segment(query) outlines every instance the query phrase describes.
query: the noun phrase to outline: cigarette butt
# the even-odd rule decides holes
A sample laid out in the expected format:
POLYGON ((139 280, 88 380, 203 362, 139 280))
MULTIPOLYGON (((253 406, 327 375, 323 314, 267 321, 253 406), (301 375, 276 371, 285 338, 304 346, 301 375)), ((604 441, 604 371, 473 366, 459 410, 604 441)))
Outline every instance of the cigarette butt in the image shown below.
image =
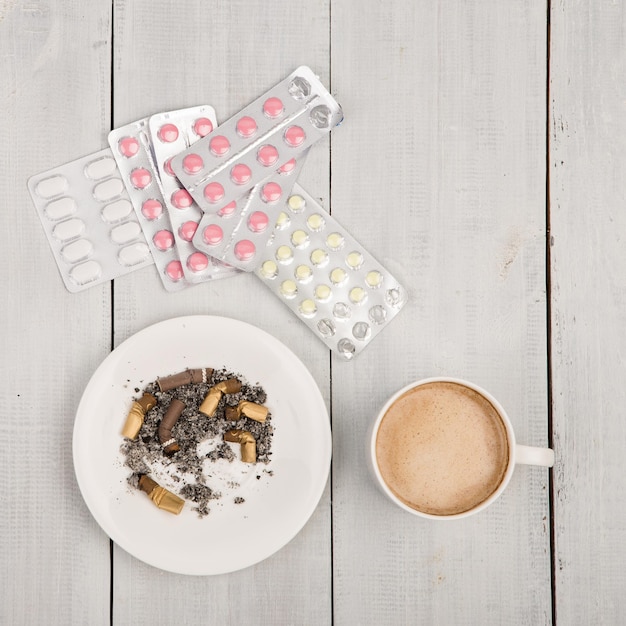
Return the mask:
POLYGON ((198 411, 211 418, 215 413, 216 409, 222 396, 222 391, 213 386, 208 392, 208 393, 200 405, 198 411))
POLYGON ((148 393, 144 393, 142 398, 133 402, 127 416, 125 424, 122 430, 122 436, 129 439, 135 439, 144 421, 145 414, 156 405, 156 398, 148 393))
POLYGON ((235 407, 226 407, 225 414, 226 419, 234 421, 238 420, 242 415, 259 422, 265 422, 267 416, 269 412, 268 408, 262 405, 252 402, 243 400, 235 407))
POLYGON ((159 387, 160 391, 164 392, 184 385, 191 384, 207 383, 211 378, 213 372, 213 368, 199 368, 195 369, 188 369, 173 375, 157 379, 157 383, 159 387))
POLYGON ((181 512, 184 505, 184 500, 174 494, 158 484, 158 483, 146 475, 141 475, 139 479, 139 488, 147 494, 149 498, 153 501, 158 508, 176 514, 181 512))
POLYGON ((224 393, 228 394, 237 393, 241 391, 242 385, 241 381, 235 378, 231 378, 221 382, 214 386, 219 389, 224 393))
POLYGON ((256 463, 256 441, 253 436, 249 431, 238 429, 233 429, 224 433, 224 440, 230 442, 241 444, 241 453, 242 461, 248 463, 256 463))
POLYGON ((176 423, 186 406, 184 403, 176 398, 172 399, 168 408, 158 427, 158 434, 159 440, 163 447, 164 452, 167 456, 171 456, 181 448, 172 436, 172 429, 176 423))

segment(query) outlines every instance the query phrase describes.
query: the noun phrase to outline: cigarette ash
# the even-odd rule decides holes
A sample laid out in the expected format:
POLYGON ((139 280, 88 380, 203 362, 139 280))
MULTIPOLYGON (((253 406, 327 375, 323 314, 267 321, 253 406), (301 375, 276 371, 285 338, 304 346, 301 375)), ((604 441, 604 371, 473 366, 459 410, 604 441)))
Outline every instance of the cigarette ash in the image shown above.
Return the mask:
MULTIPOLYGON (((242 416, 238 421, 225 419, 226 406, 236 406, 242 400, 264 405, 267 395, 260 385, 251 385, 240 375, 222 369, 215 371, 207 383, 189 384, 162 393, 155 382, 148 384, 143 391, 152 394, 157 400, 156 406, 146 413, 142 426, 135 440, 124 440, 121 446, 125 464, 132 472, 128 479, 129 486, 137 488, 139 474, 151 475, 167 489, 194 503, 193 509, 203 518, 210 512, 209 503, 222 497, 222 493, 210 487, 204 469, 205 463, 241 463, 233 449, 223 438, 225 432, 234 429, 248 430, 256 439, 257 463, 266 464, 270 463, 273 432, 271 411, 263 423, 242 416), (180 450, 170 457, 165 455, 158 436, 158 427, 170 403, 175 398, 183 402, 186 406, 172 430, 172 436, 180 446, 180 450), (242 383, 241 392, 222 395, 213 417, 208 417, 197 410, 211 387, 230 378, 238 378, 242 383), (214 444, 209 451, 206 444, 214 444)), ((231 480, 225 485, 230 489, 237 489, 241 484, 231 480)), ((237 496, 236 503, 243 503, 244 499, 237 496)))

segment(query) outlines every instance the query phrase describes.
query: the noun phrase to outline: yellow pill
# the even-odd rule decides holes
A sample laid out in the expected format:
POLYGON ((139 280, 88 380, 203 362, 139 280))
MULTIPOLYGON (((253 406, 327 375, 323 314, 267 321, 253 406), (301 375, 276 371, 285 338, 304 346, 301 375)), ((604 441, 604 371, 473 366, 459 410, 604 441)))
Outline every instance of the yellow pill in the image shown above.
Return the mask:
POLYGON ((283 245, 277 248, 276 253, 276 259, 282 263, 286 263, 290 261, 293 257, 293 251, 289 246, 283 245))
POLYGON ((298 265, 295 269, 294 274, 297 280, 303 283, 309 281, 312 275, 312 270, 309 266, 305 265, 298 265))
POLYGON ((296 295, 298 290, 296 284, 293 280, 287 279, 281 283, 280 292, 287 298, 292 298, 296 295))
POLYGON ((353 251, 348 254, 346 258, 346 262, 349 267, 353 269, 359 269, 363 262, 363 257, 361 253, 356 251, 353 251))
POLYGON ((320 284, 315 287, 314 294, 315 299, 320 301, 324 301, 328 300, 331 296, 332 292, 329 286, 324 284, 320 284))
POLYGON ((295 230, 292 234, 291 238, 292 244, 296 247, 301 248, 306 246, 309 242, 309 235, 303 230, 295 230))
POLYGON ((380 272, 376 270, 372 270, 366 274, 365 280, 368 286, 374 288, 378 287, 382 284, 383 280, 383 276, 380 272))
POLYGON ((311 317, 316 313, 317 309, 316 305, 314 301, 310 299, 305 299, 299 304, 299 309, 302 315, 306 317, 311 317))
POLYGON ((311 254, 310 258, 312 263, 318 267, 324 265, 328 260, 328 253, 321 249, 315 249, 311 254))
POLYGON ((330 273, 330 279, 333 284, 338 285, 342 284, 347 278, 347 273, 344 269, 340 268, 334 268, 330 273))
POLYGON ((290 221, 290 219, 288 215, 283 211, 281 211, 278 216, 277 220, 276 221, 276 228, 280 230, 284 229, 285 228, 289 225, 290 221))
POLYGON ((350 290, 349 295, 351 302, 358 304, 364 302, 367 297, 365 290, 361 287, 355 287, 350 290))
POLYGON ((289 208, 294 212, 300 212, 305 209, 306 204, 306 200, 301 196, 297 194, 290 196, 287 202, 289 208))
POLYGON ((264 277, 269 279, 274 278, 277 274, 278 268, 275 262, 271 260, 266 260, 261 266, 261 275, 264 277))
POLYGON ((321 230, 325 226, 325 221, 322 215, 316 213, 311 215, 307 219, 307 225, 311 230, 316 232, 321 230))
POLYGON ((341 248, 344 242, 344 237, 340 233, 334 232, 328 235, 326 241, 326 245, 332 250, 337 250, 341 248))

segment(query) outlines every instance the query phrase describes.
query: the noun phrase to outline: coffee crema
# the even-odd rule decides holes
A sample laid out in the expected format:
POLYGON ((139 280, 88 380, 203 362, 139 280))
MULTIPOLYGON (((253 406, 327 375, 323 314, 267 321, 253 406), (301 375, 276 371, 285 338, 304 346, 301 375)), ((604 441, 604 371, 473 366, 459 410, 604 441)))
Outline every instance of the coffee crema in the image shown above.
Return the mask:
POLYGON ((498 412, 488 400, 479 393, 461 384, 451 382, 435 381, 411 389, 398 398, 387 410, 380 423, 376 439, 376 459, 382 478, 391 491, 405 504, 411 508, 427 514, 444 516, 462 513, 473 509, 494 493, 504 478, 509 462, 509 452, 506 428, 498 412))

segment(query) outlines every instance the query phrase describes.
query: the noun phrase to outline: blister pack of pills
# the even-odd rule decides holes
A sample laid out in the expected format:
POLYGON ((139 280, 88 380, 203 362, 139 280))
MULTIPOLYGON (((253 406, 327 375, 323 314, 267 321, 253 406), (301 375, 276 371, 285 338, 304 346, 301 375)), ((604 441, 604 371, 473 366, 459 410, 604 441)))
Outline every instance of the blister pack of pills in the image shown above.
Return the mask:
POLYGON ((259 256, 272 235, 277 219, 282 211, 310 151, 307 149, 275 172, 272 176, 256 186, 238 203, 234 201, 216 213, 206 213, 201 220, 193 241, 196 247, 217 258, 245 271, 253 271, 258 263, 259 256))
POLYGON ((203 212, 175 176, 170 163, 172 157, 184 150, 212 131, 217 125, 214 108, 206 105, 154 115, 149 120, 150 136, 158 178, 158 182, 168 213, 177 251, 185 278, 192 283, 230 276, 239 271, 200 251, 192 242, 203 212))
POLYGON ((303 66, 294 71, 288 77, 191 147, 172 159, 171 166, 178 178, 205 212, 214 213, 247 193, 251 188, 265 180, 281 167, 330 132, 343 118, 342 109, 310 69, 303 66))
POLYGON ((108 148, 33 176, 28 181, 28 188, 46 234, 65 285, 70 292, 76 292, 154 263, 147 243, 136 217, 111 150, 108 148))
POLYGON ((311 196, 296 184, 287 202, 287 208, 280 216, 271 241, 265 248, 255 273, 320 339, 342 358, 349 360, 361 351, 395 316, 406 302, 407 294, 397 280, 370 254, 311 196))

